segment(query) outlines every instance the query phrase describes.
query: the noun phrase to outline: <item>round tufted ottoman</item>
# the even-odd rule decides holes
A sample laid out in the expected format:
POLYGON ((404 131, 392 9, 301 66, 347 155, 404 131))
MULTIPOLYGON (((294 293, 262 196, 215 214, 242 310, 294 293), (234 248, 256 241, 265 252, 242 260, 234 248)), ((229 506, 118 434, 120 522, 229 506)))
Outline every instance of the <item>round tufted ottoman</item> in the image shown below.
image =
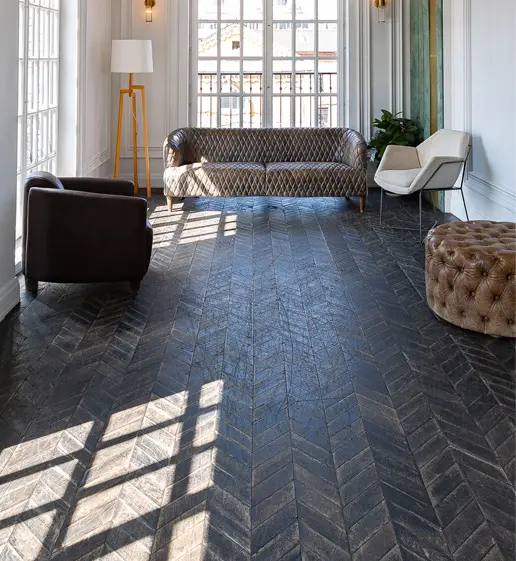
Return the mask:
POLYGON ((426 253, 426 291, 428 304, 435 314, 447 321, 462 328, 497 336, 516 337, 516 224, 485 221, 473 221, 471 222, 457 222, 441 225, 430 231, 425 241, 426 253))

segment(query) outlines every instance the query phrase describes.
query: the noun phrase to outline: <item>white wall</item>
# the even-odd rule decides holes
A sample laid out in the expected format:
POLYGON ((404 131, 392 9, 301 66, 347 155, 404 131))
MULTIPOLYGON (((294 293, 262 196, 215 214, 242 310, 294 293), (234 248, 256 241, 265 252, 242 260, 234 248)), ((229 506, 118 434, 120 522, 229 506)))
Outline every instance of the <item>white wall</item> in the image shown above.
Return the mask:
POLYGON ((0 219, 0 322, 19 302, 19 288, 14 269, 16 201, 17 121, 17 88, 12 85, 17 83, 18 67, 17 53, 18 35, 18 2, 11 1, 2 6, 2 16, 0 20, 0 76, 9 77, 10 87, 4 87, 0 89, 0 129, 2 137, 2 142, 0 152, 0 219))
MULTIPOLYGON (((408 37, 410 0, 393 0, 389 2, 386 24, 378 24, 376 11, 371 0, 344 0, 346 17, 346 78, 348 92, 346 103, 346 125, 361 131, 367 137, 371 136, 371 121, 384 108, 396 111, 409 111, 409 86, 410 58, 408 37)), ((113 38, 131 39, 153 39, 154 73, 150 75, 137 75, 136 80, 148 87, 149 138, 151 161, 151 181, 153 187, 161 188, 163 171, 162 154, 163 140, 169 132, 188 123, 189 0, 159 0, 154 10, 154 23, 145 23, 143 0, 113 0, 112 29, 113 38)), ((129 119, 130 113, 126 111, 125 116, 120 177, 132 179, 132 148, 129 119)), ((126 86, 127 77, 114 75, 112 85, 112 153, 114 157, 119 89, 126 86)), ((144 187, 143 137, 140 133, 138 142, 140 187, 144 187)))
MULTIPOLYGON (((516 121, 516 5, 513 0, 495 0, 488 2, 481 0, 445 0, 445 65, 446 127, 471 132, 473 136, 473 153, 465 190, 470 219, 480 219, 516 221, 516 144, 514 137, 516 121)), ((448 200, 447 210, 460 217, 466 218, 459 193, 454 193, 448 200)))
POLYGON ((110 174, 109 164, 111 156, 111 107, 112 103, 110 61, 112 27, 111 22, 112 3, 103 0, 66 0, 61 6, 60 95, 58 175, 101 176, 110 174))
POLYGON ((88 176, 102 175, 101 167, 111 159, 111 83, 110 60, 112 31, 111 22, 111 4, 105 0, 80 0, 81 4, 79 19, 79 100, 78 107, 80 127, 79 132, 79 175, 88 176))

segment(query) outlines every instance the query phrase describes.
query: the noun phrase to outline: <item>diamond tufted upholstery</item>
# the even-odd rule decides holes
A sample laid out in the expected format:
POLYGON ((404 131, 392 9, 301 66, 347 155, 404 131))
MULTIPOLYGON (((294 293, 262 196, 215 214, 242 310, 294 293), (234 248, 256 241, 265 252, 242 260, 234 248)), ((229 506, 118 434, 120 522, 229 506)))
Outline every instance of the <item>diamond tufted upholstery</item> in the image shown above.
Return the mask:
POLYGON ((251 196, 265 193, 265 166, 261 163, 245 162, 223 163, 206 162, 183 165, 179 167, 171 167, 166 169, 164 174, 165 184, 174 186, 173 196, 186 197, 231 197, 236 192, 244 196, 251 196))
POLYGON ((425 242, 426 248, 426 286, 427 300, 430 307, 438 316, 462 328, 497 336, 516 337, 516 224, 485 221, 459 222, 442 225, 429 232, 425 242))
POLYGON ((367 147, 362 135, 350 129, 216 129, 184 128, 170 134, 164 142, 165 184, 165 195, 180 197, 220 196, 224 197, 272 195, 277 196, 366 196, 367 147))

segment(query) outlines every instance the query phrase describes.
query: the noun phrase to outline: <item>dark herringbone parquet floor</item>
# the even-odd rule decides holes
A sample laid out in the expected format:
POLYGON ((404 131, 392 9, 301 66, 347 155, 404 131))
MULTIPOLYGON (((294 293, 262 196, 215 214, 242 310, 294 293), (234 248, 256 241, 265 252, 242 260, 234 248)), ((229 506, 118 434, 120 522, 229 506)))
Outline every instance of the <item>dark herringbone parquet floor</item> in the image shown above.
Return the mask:
MULTIPOLYGON (((497 561, 515 559, 515 418, 514 347, 510 341, 484 337, 438 322, 424 305, 423 251, 416 234, 379 228, 377 198, 373 194, 362 217, 353 203, 335 199, 267 199, 189 200, 170 215, 158 196, 149 208, 156 238, 151 267, 136 299, 124 285, 79 286, 43 285, 36 299, 22 290, 22 305, 0 327, 0 557, 1 561, 58 559, 65 561, 104 559, 116 561, 209 560, 497 561)), ((389 200, 387 218, 390 225, 405 225, 415 217, 416 201, 389 200)))

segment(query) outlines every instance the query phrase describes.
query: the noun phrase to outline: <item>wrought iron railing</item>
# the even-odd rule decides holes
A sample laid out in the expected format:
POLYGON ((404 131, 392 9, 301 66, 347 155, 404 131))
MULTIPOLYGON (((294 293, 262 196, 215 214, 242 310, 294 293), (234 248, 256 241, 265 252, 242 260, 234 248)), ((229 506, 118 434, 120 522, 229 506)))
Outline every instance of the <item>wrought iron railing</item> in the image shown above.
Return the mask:
MULTIPOLYGON (((240 126, 241 119, 244 126, 255 127, 263 126, 264 75, 260 72, 224 72, 220 73, 198 72, 198 115, 199 125, 213 127, 217 126, 219 110, 221 126, 240 126)), ((315 72, 273 72, 272 95, 274 110, 274 126, 290 126, 292 122, 292 109, 294 110, 296 126, 314 126, 314 104, 317 104, 317 126, 337 126, 336 115, 338 84, 337 72, 319 72, 316 76, 315 72)))

